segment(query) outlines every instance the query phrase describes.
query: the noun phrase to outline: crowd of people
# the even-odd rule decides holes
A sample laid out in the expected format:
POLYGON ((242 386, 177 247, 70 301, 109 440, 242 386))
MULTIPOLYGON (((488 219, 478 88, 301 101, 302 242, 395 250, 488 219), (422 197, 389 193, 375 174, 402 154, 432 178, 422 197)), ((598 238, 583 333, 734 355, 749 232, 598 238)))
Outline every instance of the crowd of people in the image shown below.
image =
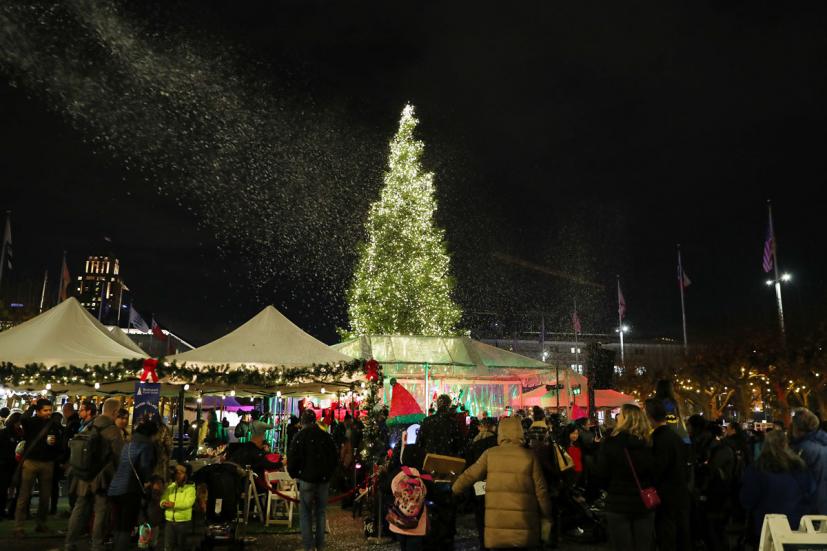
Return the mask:
MULTIPOLYGON (((613 549, 705 550, 756 549, 765 514, 785 514, 794 529, 804 514, 827 514, 827 435, 819 418, 808 409, 795 409, 787 427, 779 421, 764 431, 694 415, 683 419, 668 382, 642 406, 625 404, 614 418, 606 417, 602 425, 587 416, 570 423, 537 407, 498 419, 489 417, 467 420, 446 395, 438 398, 436 410, 422 422, 415 443, 403 432, 382 470, 386 497, 381 514, 403 550, 453 548, 457 511, 473 509, 477 520, 481 549, 555 547, 562 536, 607 537, 613 549), (465 458, 467 467, 446 483, 424 469, 423 462, 427 454, 465 458)), ((308 525, 311 511, 323 519, 322 496, 317 487, 305 486, 316 509, 306 508, 308 525)), ((343 469, 329 464, 324 477, 314 476, 315 484, 325 484, 343 469)), ((302 470, 288 456, 288 467, 295 478, 303 478, 302 470)), ((324 446, 335 445, 340 452, 349 439, 331 438, 324 446)), ((304 539, 305 549, 321 549, 321 539, 304 539)), ((316 441, 325 433, 312 422, 303 422, 304 430, 314 427, 316 441)), ((383 425, 379 433, 389 434, 383 425)))
MULTIPOLYGON (((389 452, 373 459, 364 455, 365 424, 356 411, 339 421, 308 408, 285 424, 281 439, 286 456, 271 451, 265 438, 275 423, 255 410, 231 431, 227 421, 210 412, 203 424, 203 444, 225 450, 226 459, 262 475, 269 470, 286 470, 297 482, 302 539, 305 550, 321 550, 325 544, 326 509, 332 494, 346 507, 355 506, 364 488, 373 487, 384 497, 374 502, 385 525, 404 551, 453 548, 457 513, 474 512, 481 549, 555 548, 566 537, 596 542, 608 538, 612 549, 707 550, 755 549, 766 513, 785 514, 794 528, 804 514, 827 514, 827 433, 817 415, 806 409, 796 409, 786 425, 778 421, 766 431, 692 415, 684 420, 667 381, 641 406, 628 404, 599 424, 587 415, 572 421, 537 407, 500 417, 472 418, 443 394, 416 432, 387 428, 385 410, 376 419, 377 449, 389 452), (464 467, 448 473, 425 465, 427 454, 464 459, 464 467)), ((24 537, 35 487, 38 493, 34 530, 48 532, 47 517, 55 514, 61 483, 70 503, 65 550, 132 549, 138 541, 145 548, 184 550, 193 548, 203 535, 207 501, 186 462, 172 462, 172 430, 157 418, 142 418, 128 431, 129 413, 117 398, 64 405, 58 414, 49 400, 40 397, 25 411, 0 411, 0 514, 15 521, 15 536, 24 537)))

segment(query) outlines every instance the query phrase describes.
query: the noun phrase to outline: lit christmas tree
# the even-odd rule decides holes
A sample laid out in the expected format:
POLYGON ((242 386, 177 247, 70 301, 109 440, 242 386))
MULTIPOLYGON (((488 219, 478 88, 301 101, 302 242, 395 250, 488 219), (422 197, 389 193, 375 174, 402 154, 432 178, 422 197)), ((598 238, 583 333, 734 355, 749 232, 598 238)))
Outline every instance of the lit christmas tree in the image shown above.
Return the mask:
POLYGON ((454 335, 461 317, 461 310, 451 297, 454 282, 449 273, 450 260, 444 242, 444 231, 434 224, 436 200, 432 173, 424 172, 420 161, 425 145, 413 137, 417 122, 412 105, 406 105, 402 113, 398 132, 390 144, 389 166, 379 200, 371 204, 366 225, 368 242, 363 244, 353 281, 347 295, 351 328, 354 334, 454 335))

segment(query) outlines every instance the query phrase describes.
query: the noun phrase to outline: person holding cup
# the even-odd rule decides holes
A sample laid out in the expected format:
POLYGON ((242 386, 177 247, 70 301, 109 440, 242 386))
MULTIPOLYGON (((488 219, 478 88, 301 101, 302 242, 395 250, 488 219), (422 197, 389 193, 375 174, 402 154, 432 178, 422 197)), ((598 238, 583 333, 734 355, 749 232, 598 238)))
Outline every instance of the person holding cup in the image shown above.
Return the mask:
POLYGON ((15 476, 20 476, 20 487, 15 515, 15 536, 20 537, 25 534, 24 523, 27 517, 30 499, 35 480, 38 480, 39 488, 38 510, 36 520, 36 532, 47 532, 46 522, 50 505, 55 462, 60 452, 58 434, 59 428, 52 419, 53 405, 46 397, 35 400, 33 406, 22 419, 23 436, 25 443, 21 463, 15 476), (30 416, 33 408, 35 416, 30 416))

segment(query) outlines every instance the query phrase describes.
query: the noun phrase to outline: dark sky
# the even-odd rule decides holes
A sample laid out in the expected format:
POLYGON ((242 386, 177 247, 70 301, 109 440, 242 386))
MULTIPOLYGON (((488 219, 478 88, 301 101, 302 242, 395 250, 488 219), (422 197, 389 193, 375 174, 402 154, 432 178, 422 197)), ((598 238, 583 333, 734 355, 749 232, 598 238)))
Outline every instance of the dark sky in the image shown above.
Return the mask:
MULTIPOLYGON (((175 186, 178 173, 147 155, 131 164, 128 127, 117 148, 99 141, 106 123, 97 123, 94 100, 77 109, 49 80, 49 70, 57 80, 80 48, 38 50, 45 40, 28 39, 21 1, 0 9, 0 38, 23 55, 0 54, 0 209, 12 209, 16 265, 12 285, 38 284, 45 268, 54 282, 62 250, 67 249, 75 273, 87 254, 115 251, 139 309, 197 343, 219 336, 271 301, 304 328, 330 342, 345 321, 342 297, 366 207, 377 195, 387 146, 405 101, 416 104, 428 168, 435 172, 440 208, 457 279, 457 298, 468 312, 495 312, 525 330, 544 312, 548 329, 565 330, 572 298, 579 301, 585 331, 609 332, 616 314, 614 275, 621 274, 630 323, 638 336, 678 336, 680 318, 674 244, 682 243, 685 269, 693 281, 687 299, 690 335, 695 338, 774 327, 774 300, 761 269, 767 200, 772 197, 782 266, 795 275, 784 295, 791 331, 802 333, 825 318, 827 299, 823 187, 825 170, 827 7, 822 3, 718 2, 401 2, 365 3, 299 0, 240 6, 239 2, 115 2, 118 18, 145 29, 147 41, 190 40, 191 47, 229 50, 246 87, 260 85, 298 119, 316 121, 290 129, 290 139, 300 144, 313 142, 327 120, 350 146, 330 149, 327 160, 355 177, 349 185, 312 180, 290 188, 271 210, 292 224, 315 223, 313 209, 290 208, 300 195, 321 197, 336 220, 318 231, 299 232, 293 247, 332 259, 320 292, 304 258, 253 247, 257 217, 244 221, 254 238, 221 235, 221 209, 205 208, 188 188, 175 186), (496 255, 506 255, 604 285, 602 290, 505 262, 496 255), (25 60, 50 55, 51 68, 33 70, 25 60), (261 257, 281 268, 261 283, 261 257)), ((82 85, 111 86, 101 60, 113 52, 88 47, 90 59, 82 85)), ((152 114, 132 109, 135 125, 152 114)), ((471 313, 467 322, 474 326, 486 317, 471 313)), ((235 205, 234 193, 224 191, 221 200, 235 205)))

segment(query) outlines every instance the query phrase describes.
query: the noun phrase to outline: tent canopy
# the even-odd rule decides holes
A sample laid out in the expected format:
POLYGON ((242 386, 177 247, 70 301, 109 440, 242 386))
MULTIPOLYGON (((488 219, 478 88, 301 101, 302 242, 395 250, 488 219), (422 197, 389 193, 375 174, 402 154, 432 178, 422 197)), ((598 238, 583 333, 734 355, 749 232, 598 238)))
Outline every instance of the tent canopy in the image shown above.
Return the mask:
POLYGON ((118 342, 124 346, 132 350, 137 353, 142 353, 144 352, 120 327, 116 326, 108 326, 107 328, 110 332, 111 336, 118 342))
MULTIPOLYGON (((627 403, 635 404, 637 400, 633 397, 614 390, 604 389, 595 389, 595 407, 615 409, 627 403)), ((557 407, 557 393, 553 390, 546 390, 545 385, 524 394, 522 403, 526 406, 557 407)), ((587 383, 585 377, 580 376, 582 381, 573 379, 569 382, 572 386, 581 384, 581 393, 571 397, 576 405, 584 408, 588 408, 588 398, 587 383)), ((566 389, 560 389, 559 406, 564 409, 568 403, 572 403, 566 389)))
POLYGON ((353 358, 335 350, 306 333, 290 321, 273 306, 267 306, 257 315, 230 333, 201 347, 168 357, 167 360, 191 366, 210 366, 227 365, 232 368, 244 366, 297 368, 346 362, 353 362, 353 358))
POLYGON ((128 347, 120 342, 74 298, 69 298, 53 308, 21 324, 0 333, 0 361, 20 366, 31 364, 42 364, 47 367, 57 367, 116 364, 126 359, 147 358, 146 354, 137 347, 128 347))
POLYGON ((520 379, 533 375, 546 374, 553 368, 546 363, 485 344, 467 337, 415 336, 393 335, 364 335, 331 347, 351 356, 363 359, 375 358, 385 369, 387 375, 393 373, 402 376, 424 374, 422 367, 425 363, 435 369, 434 375, 439 376, 440 371, 468 378, 483 379, 520 379))

